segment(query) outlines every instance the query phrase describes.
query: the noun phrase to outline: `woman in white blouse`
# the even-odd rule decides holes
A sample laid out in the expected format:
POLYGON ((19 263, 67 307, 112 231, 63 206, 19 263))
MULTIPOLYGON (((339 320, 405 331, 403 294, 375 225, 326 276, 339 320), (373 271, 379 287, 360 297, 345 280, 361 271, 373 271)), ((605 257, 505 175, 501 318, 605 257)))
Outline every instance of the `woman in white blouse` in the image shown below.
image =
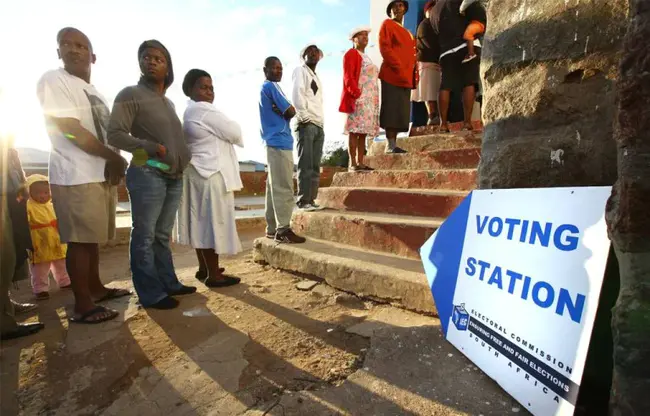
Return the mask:
POLYGON ((243 147, 242 131, 238 123, 228 118, 213 105, 214 93, 211 77, 205 70, 193 69, 186 74, 183 84, 183 91, 191 99, 184 114, 184 133, 191 155, 190 165, 184 172, 182 201, 178 216, 178 239, 181 244, 191 245, 196 251, 200 266, 196 277, 210 287, 223 287, 237 284, 241 279, 225 275, 224 269, 219 267, 219 254, 234 255, 242 250, 236 227, 235 218, 234 192, 243 188, 239 172, 239 166, 234 146, 243 147))

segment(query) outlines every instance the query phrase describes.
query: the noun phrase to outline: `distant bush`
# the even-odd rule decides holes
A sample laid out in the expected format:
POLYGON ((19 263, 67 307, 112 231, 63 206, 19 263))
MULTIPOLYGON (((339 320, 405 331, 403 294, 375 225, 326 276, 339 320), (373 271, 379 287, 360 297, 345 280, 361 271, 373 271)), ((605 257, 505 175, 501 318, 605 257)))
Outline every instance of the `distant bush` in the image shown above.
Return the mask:
POLYGON ((324 155, 321 161, 321 165, 323 166, 342 167, 347 168, 349 164, 349 157, 347 147, 340 147, 324 155))

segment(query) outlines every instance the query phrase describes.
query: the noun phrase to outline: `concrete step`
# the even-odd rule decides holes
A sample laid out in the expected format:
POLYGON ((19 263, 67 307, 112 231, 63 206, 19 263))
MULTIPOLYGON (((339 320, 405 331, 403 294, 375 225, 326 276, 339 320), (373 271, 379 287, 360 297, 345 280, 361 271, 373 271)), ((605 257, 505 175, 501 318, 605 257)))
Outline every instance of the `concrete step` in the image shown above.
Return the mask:
POLYGON ((253 261, 268 264, 276 268, 309 275, 323 279, 330 285, 341 290, 354 293, 361 297, 388 302, 411 310, 432 314, 436 313, 428 283, 420 261, 366 251, 349 246, 318 240, 310 239, 304 244, 278 244, 266 238, 259 238, 254 243, 253 261))
POLYGON ((375 169, 384 170, 424 170, 447 169, 456 169, 477 168, 480 160, 480 147, 473 147, 473 148, 442 150, 430 152, 426 152, 401 154, 386 154, 366 157, 364 161, 367 165, 375 169))
MULTIPOLYGON (((482 133, 470 133, 442 134, 441 133, 403 138, 398 138, 398 146, 409 152, 418 152, 456 149, 481 146, 482 133)), ((383 155, 385 151, 386 141, 377 142, 373 141, 368 148, 368 155, 383 155)))
POLYGON ((467 195, 467 191, 415 189, 362 188, 330 187, 319 189, 318 202, 324 207, 336 210, 393 214, 411 216, 419 216, 433 218, 446 218, 467 195))
POLYGON ((292 221, 292 226, 298 234, 313 238, 354 246, 360 249, 387 253, 413 259, 419 259, 419 249, 440 225, 443 220, 424 217, 415 217, 373 213, 345 212, 329 210, 317 212, 295 212, 292 221))
POLYGON ((409 189, 440 189, 463 190, 472 190, 476 188, 477 176, 477 169, 450 169, 448 170, 380 170, 368 172, 342 172, 335 175, 332 186, 339 187, 375 187, 409 189))

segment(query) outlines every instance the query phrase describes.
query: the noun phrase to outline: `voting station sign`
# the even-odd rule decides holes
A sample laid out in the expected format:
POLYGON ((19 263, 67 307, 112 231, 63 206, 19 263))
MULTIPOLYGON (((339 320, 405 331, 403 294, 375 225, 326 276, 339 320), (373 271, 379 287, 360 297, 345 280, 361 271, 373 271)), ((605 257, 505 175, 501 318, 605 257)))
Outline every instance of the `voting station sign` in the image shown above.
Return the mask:
POLYGON ((611 187, 487 190, 473 191, 421 248, 421 256, 446 339, 450 342, 499 384, 534 415, 573 415, 595 317, 610 244, 607 234, 604 214, 611 187))

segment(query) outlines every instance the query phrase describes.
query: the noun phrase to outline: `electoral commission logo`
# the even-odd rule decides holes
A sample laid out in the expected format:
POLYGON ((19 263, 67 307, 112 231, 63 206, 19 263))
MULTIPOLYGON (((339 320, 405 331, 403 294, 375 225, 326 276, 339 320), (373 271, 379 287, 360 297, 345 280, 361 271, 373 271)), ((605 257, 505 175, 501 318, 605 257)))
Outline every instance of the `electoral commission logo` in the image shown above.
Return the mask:
POLYGON ((469 315, 465 308, 465 304, 463 302, 462 304, 454 306, 452 316, 452 321, 458 331, 466 331, 468 327, 469 319, 469 315))
POLYGON ((468 331, 474 336, 493 348, 511 362, 515 363, 544 386, 545 393, 549 390, 556 393, 554 401, 558 402, 560 397, 575 406, 578 392, 579 386, 566 376, 560 373, 530 353, 489 327, 476 320, 472 320, 463 303, 453 306, 452 321, 458 331, 468 331))

